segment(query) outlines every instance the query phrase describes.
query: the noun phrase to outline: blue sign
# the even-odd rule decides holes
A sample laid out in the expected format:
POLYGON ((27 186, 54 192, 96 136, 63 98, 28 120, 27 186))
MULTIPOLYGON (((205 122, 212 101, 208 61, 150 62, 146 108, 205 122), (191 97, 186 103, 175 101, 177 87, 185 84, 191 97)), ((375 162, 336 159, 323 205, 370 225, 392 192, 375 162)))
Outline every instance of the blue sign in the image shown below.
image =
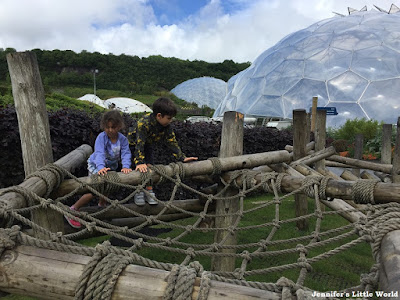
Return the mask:
POLYGON ((317 107, 317 110, 324 110, 326 111, 326 115, 337 115, 338 113, 336 109, 336 107, 317 107))

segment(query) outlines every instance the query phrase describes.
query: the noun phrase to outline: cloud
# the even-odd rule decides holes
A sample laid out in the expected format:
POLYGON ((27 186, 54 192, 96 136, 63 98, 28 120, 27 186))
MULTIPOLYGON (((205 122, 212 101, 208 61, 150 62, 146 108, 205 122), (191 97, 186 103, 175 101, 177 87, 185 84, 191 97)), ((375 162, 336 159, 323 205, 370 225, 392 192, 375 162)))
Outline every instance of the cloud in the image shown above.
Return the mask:
MULTIPOLYGON (((37 48, 44 49, 68 49, 78 52, 83 50, 94 52, 135 55, 146 57, 150 55, 159 55, 193 60, 197 59, 212 62, 218 62, 229 59, 239 62, 252 61, 260 54, 288 34, 306 27, 320 20, 334 16, 333 11, 347 14, 347 5, 360 10, 366 3, 370 10, 374 1, 350 0, 309 0, 305 1, 291 0, 210 0, 201 9, 171 25, 159 25, 169 19, 167 10, 157 14, 158 20, 152 5, 164 5, 166 0, 56 0, 0 0, 0 47, 11 47, 21 51, 37 48)), ((389 10, 391 1, 380 0, 378 5, 389 10)))

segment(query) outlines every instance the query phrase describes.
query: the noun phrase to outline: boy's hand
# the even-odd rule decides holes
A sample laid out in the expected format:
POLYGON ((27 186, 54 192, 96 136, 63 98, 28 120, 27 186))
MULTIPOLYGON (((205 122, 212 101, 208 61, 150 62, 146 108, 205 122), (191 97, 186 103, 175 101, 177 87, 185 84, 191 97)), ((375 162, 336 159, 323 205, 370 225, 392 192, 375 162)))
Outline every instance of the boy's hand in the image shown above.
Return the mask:
POLYGON ((183 161, 184 163, 198 160, 198 157, 186 157, 183 161))
POLYGON ((110 168, 105 168, 107 167, 103 168, 102 169, 98 171, 98 175, 106 175, 108 170, 110 170, 110 168))
POLYGON ((137 171, 137 170, 143 173, 147 172, 147 168, 148 169, 146 164, 140 164, 136 166, 135 170, 137 171))
POLYGON ((126 174, 130 173, 132 170, 131 168, 122 168, 121 171, 122 172, 126 174))

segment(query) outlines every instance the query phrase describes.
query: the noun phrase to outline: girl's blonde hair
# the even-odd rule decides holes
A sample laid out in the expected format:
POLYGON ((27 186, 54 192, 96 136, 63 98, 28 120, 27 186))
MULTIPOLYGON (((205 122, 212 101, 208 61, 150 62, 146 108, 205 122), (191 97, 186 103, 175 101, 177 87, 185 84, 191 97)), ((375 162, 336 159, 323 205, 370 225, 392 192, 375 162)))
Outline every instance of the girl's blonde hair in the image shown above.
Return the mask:
POLYGON ((105 112, 102 117, 100 124, 100 128, 103 130, 110 121, 114 126, 119 127, 121 129, 125 128, 125 123, 119 111, 115 110, 111 110, 106 112, 105 112))

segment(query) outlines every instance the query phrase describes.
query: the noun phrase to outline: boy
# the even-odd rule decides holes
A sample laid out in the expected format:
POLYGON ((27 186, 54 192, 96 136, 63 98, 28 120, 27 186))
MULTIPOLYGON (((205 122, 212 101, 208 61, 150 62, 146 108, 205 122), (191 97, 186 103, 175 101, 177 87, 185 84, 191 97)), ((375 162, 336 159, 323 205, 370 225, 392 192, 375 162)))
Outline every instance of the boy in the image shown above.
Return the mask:
MULTIPOLYGON (((170 125, 174 116, 177 114, 177 109, 174 103, 168 98, 161 97, 153 103, 153 113, 149 114, 138 120, 136 128, 131 132, 128 133, 129 143, 135 146, 133 161, 136 167, 135 170, 142 172, 147 172, 148 165, 153 164, 153 150, 152 146, 154 142, 165 141, 167 146, 172 152, 174 157, 179 161, 188 162, 197 160, 197 157, 186 157, 179 147, 174 133, 170 125)), ((145 205, 145 199, 149 204, 154 205, 158 203, 152 198, 155 196, 151 186, 146 188, 152 197, 145 197, 144 192, 137 193, 134 198, 135 204, 139 206, 145 205)))

